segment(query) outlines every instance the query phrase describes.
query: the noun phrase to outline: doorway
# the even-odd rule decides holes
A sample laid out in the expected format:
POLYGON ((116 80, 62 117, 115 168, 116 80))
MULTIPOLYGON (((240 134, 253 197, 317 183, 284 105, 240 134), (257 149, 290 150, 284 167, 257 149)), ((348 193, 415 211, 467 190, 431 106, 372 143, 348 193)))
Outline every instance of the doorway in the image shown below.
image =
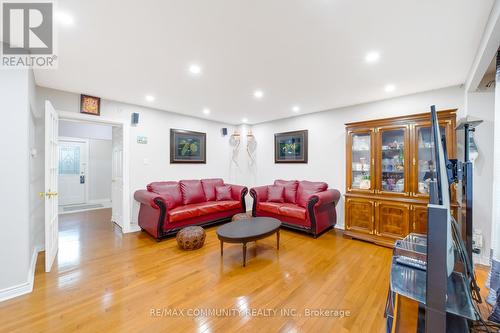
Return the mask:
MULTIPOLYGON (((59 234, 58 226, 59 188, 59 139, 71 139, 65 141, 83 141, 74 139, 76 133, 59 133, 59 121, 66 121, 72 124, 79 123, 84 124, 105 125, 111 129, 111 152, 103 159, 110 163, 110 181, 106 182, 97 181, 106 185, 110 192, 112 217, 110 222, 119 226, 122 233, 139 231, 138 226, 132 226, 130 220, 130 205, 129 148, 130 126, 127 122, 108 119, 104 117, 96 117, 77 113, 55 110, 50 101, 45 101, 45 159, 44 166, 45 180, 44 191, 39 194, 45 198, 45 271, 49 272, 58 252, 59 234)), ((98 176, 99 172, 93 172, 89 164, 83 166, 81 158, 78 162, 74 155, 67 158, 68 166, 63 166, 69 174, 73 174, 73 182, 85 182, 89 179, 98 179, 91 175, 98 176), (83 169, 85 177, 81 179, 83 169), (71 160, 74 164, 71 170, 71 160)), ((70 154, 87 150, 81 144, 78 148, 74 145, 67 148, 70 154)), ((84 191, 88 202, 89 194, 89 187, 87 186, 84 191)), ((90 156, 91 147, 87 151, 87 156, 90 156)), ((81 201, 81 193, 78 199, 71 199, 81 201)), ((62 187, 67 186, 63 183, 62 187)))
MULTIPOLYGON (((112 207, 112 167, 115 156, 113 156, 113 146, 121 145, 122 140, 119 134, 113 138, 114 126, 106 124, 99 124, 75 121, 61 120, 59 124, 59 158, 58 162, 59 214, 65 214, 112 207), (113 144, 113 140, 118 141, 113 144)), ((121 163, 121 160, 114 163, 121 163)))
MULTIPOLYGON (((88 190, 87 183, 87 179, 89 160, 89 143, 87 139, 64 137, 59 137, 59 205, 64 213, 64 207, 76 205, 82 205, 87 203, 87 197, 88 190)), ((60 126, 64 123, 61 121, 60 126)))

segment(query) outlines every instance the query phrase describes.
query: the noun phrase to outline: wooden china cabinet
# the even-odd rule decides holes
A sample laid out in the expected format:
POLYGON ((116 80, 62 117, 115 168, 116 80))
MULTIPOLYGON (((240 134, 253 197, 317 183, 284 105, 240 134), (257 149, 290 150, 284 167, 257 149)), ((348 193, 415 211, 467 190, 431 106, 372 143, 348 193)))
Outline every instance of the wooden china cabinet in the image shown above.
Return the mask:
MULTIPOLYGON (((409 232, 425 233, 427 225, 427 212, 429 180, 433 169, 432 156, 430 113, 352 123, 346 124, 346 159, 345 236, 369 241, 386 246, 393 246, 395 240, 405 237, 409 232)), ((438 112, 441 135, 445 136, 449 158, 455 158, 456 142, 455 137, 456 109, 438 112)), ((452 192, 452 202, 456 196, 452 192)), ((456 214, 456 204, 452 210, 456 214)))

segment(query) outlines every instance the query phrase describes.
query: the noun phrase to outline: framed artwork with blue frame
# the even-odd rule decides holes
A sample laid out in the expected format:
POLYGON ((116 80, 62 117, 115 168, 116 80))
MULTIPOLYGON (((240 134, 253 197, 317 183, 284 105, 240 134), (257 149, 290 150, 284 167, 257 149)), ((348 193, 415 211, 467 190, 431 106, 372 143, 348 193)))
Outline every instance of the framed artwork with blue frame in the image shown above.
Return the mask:
POLYGON ((301 131, 296 131, 280 133, 276 133, 274 137, 275 153, 275 163, 308 163, 308 130, 299 130, 301 131))
POLYGON ((170 163, 206 163, 206 133, 175 129, 170 129, 170 163))

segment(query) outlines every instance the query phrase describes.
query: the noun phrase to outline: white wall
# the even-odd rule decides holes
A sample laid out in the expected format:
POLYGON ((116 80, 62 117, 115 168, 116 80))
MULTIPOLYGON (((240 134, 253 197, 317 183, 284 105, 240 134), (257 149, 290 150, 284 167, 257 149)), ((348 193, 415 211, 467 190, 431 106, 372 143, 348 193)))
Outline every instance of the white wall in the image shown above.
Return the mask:
POLYGON ((28 70, 3 70, 0 76, 0 107, 2 118, 0 125, 0 150, 2 154, 0 161, 1 178, 0 185, 0 231, 0 299, 8 294, 8 288, 17 287, 27 283, 31 256, 30 245, 30 209, 28 201, 30 188, 29 132, 30 128, 29 87, 31 76, 28 70))
POLYGON ((61 120, 59 123, 59 136, 73 137, 82 138, 88 138, 106 140, 112 140, 112 126, 110 125, 87 123, 71 121, 61 120))
POLYGON ((61 120, 59 123, 59 133, 60 137, 70 137, 87 139, 89 147, 89 161, 87 177, 88 195, 88 202, 102 202, 111 200, 112 154, 112 126, 108 125, 94 124, 61 120))
MULTIPOLYGON (((345 194, 345 123, 427 112, 431 104, 435 104, 439 110, 447 109, 462 108, 464 95, 463 89, 459 87, 451 87, 392 99, 337 109, 254 125, 252 129, 258 143, 257 148, 257 160, 255 168, 247 178, 248 185, 256 185, 269 184, 276 179, 298 179, 327 182, 331 188, 335 188, 345 194), (303 129, 308 129, 309 147, 308 164, 274 164, 274 133, 303 129)), ((338 228, 344 228, 344 207, 343 200, 338 206, 338 228)))
POLYGON ((483 236, 483 244, 480 255, 476 257, 475 261, 484 264, 489 264, 490 250, 492 247, 492 204, 493 181, 494 127, 495 115, 494 106, 495 102, 494 89, 468 93, 467 100, 467 116, 476 119, 482 119, 483 123, 478 126, 474 134, 474 138, 478 148, 479 156, 474 163, 474 172, 473 195, 474 200, 473 213, 473 226, 474 230, 480 230, 483 236))
MULTIPOLYGON (((228 181, 230 177, 230 158, 228 146, 229 136, 221 137, 221 127, 233 128, 230 125, 158 110, 113 101, 101 100, 101 117, 112 120, 130 122, 132 112, 138 112, 140 116, 140 121, 138 126, 131 127, 130 138, 130 180, 132 193, 137 189, 143 189, 149 182, 163 180, 195 179, 213 177, 220 177, 228 181), (207 133, 207 164, 170 164, 169 145, 170 137, 169 128, 185 129, 207 133), (137 144, 137 136, 148 136, 148 144, 137 144)), ((80 95, 46 88, 38 87, 39 104, 46 99, 51 101, 56 110, 62 111, 79 112, 80 102, 80 95)), ((137 223, 138 205, 132 198, 132 223, 137 223)))
POLYGON ((101 201, 111 201, 111 190, 112 162, 111 158, 112 154, 112 140, 90 139, 89 142, 89 175, 88 173, 89 199, 90 202, 101 201))

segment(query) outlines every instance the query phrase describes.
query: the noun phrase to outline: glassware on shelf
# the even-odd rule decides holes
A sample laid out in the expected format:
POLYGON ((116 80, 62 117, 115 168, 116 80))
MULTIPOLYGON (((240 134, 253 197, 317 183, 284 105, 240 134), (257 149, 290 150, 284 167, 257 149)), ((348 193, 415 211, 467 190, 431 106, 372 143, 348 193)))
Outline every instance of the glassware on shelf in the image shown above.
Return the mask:
POLYGON ((371 137, 370 133, 361 133, 359 134, 352 134, 352 148, 351 146, 352 153, 352 166, 351 164, 352 179, 351 188, 356 189, 371 189, 370 169, 371 165, 370 163, 371 159, 371 137))
MULTIPOLYGON (((418 170, 417 174, 418 180, 418 193, 423 195, 429 194, 429 185, 430 181, 434 176, 435 171, 432 160, 432 152, 434 147, 433 142, 431 139, 431 131, 430 127, 420 127, 418 130, 418 170)), ((440 131, 442 136, 446 135, 445 134, 445 128, 440 126, 440 131)))
POLYGON ((381 131, 382 141, 381 151, 382 157, 382 161, 381 170, 382 174, 381 183, 381 187, 383 191, 394 192, 400 193, 405 191, 405 187, 404 174, 405 170, 404 149, 405 149, 404 142, 405 134, 403 129, 399 129, 395 130, 381 131))

